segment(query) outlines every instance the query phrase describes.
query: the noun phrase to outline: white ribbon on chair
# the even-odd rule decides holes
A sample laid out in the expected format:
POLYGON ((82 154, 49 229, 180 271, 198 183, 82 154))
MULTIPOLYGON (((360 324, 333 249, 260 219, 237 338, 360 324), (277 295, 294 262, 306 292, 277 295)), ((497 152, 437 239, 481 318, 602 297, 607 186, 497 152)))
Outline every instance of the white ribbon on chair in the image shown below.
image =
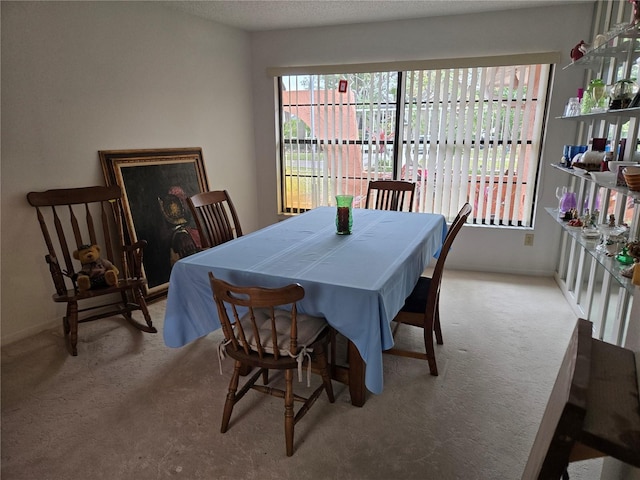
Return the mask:
POLYGON ((306 356, 308 361, 307 374, 307 387, 310 387, 311 363, 311 357, 310 353, 313 352, 313 348, 307 348, 305 345, 298 353, 297 355, 292 354, 291 352, 287 350, 286 353, 291 357, 296 359, 298 366, 298 379, 300 383, 302 380, 302 373, 303 363, 306 356))
POLYGON ((226 349, 226 345, 231 344, 231 340, 227 340, 225 339, 220 341, 217 348, 217 352, 219 367, 219 371, 221 375, 223 374, 222 367, 222 361, 225 357, 226 349))
MULTIPOLYGON (((303 346, 296 356, 288 350, 285 352, 291 357, 296 359, 298 366, 298 381, 302 382, 302 371, 305 358, 308 360, 307 373, 307 387, 310 387, 311 365, 311 354, 314 350, 305 346, 303 346)), ((217 350, 217 354, 219 366, 219 371, 221 375, 223 374, 222 367, 222 361, 225 357, 226 347, 232 340, 221 340, 218 345, 217 350)))

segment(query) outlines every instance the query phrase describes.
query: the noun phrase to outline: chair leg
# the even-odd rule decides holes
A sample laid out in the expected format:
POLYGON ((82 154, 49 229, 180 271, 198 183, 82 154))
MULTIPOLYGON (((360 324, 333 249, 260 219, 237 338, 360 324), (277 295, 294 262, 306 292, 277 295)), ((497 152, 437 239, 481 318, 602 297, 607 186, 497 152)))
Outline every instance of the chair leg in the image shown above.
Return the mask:
POLYGON ((337 363, 336 359, 337 351, 337 332, 333 327, 329 327, 330 333, 330 345, 331 343, 330 352, 330 363, 331 375, 334 376, 337 363))
POLYGON ((293 449, 294 427, 295 422, 294 417, 294 406, 293 383, 293 369, 289 369, 285 371, 285 382, 286 386, 285 391, 285 428, 286 450, 286 456, 293 456, 293 449))
POLYGON ((326 350, 324 346, 316 347, 319 350, 316 350, 316 358, 320 369, 320 373, 323 381, 324 388, 327 394, 330 403, 334 403, 335 399, 331 381, 331 377, 330 373, 329 364, 327 358, 326 350))
MULTIPOLYGON (((136 321, 132 316, 130 311, 126 315, 125 313, 125 318, 136 328, 142 331, 149 333, 157 333, 157 329, 153 326, 149 312, 142 291, 138 288, 134 288, 133 293, 137 304, 142 313, 146 323, 146 325, 136 321)), ((123 299, 126 303, 126 294, 122 291, 123 299)))
POLYGON ((230 382, 223 413, 223 417, 221 427, 221 433, 226 433, 230 419, 234 406, 236 402, 236 390, 237 392, 239 378, 242 366, 242 362, 236 361, 234 365, 234 371, 230 382))
POLYGON ((68 335, 68 345, 70 352, 73 356, 77 356, 78 325, 78 307, 77 302, 68 302, 67 305, 67 314, 65 318, 66 325, 65 326, 65 334, 68 335))
POLYGON ((146 301, 141 290, 137 288, 135 292, 136 299, 145 320, 146 324, 152 332, 150 333, 156 333, 157 329, 153 325, 150 314, 147 307, 146 301))
POLYGON ((439 308, 439 303, 437 303, 435 311, 434 328, 436 339, 438 345, 442 345, 443 344, 443 340, 440 321, 439 308))
POLYGON ((423 336, 425 345, 426 354, 430 372, 430 374, 434 376, 438 376, 437 364, 436 361, 434 344, 433 339, 433 318, 424 328, 423 336))

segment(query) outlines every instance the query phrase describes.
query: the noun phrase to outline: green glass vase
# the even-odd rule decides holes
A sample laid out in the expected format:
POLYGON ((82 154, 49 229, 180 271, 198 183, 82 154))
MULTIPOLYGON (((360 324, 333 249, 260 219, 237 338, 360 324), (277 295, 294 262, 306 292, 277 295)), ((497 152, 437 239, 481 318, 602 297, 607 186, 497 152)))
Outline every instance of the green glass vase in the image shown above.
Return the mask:
POLYGON ((336 233, 340 235, 347 235, 352 233, 352 225, 353 221, 352 216, 353 195, 336 195, 336 203, 337 207, 336 218, 336 233))

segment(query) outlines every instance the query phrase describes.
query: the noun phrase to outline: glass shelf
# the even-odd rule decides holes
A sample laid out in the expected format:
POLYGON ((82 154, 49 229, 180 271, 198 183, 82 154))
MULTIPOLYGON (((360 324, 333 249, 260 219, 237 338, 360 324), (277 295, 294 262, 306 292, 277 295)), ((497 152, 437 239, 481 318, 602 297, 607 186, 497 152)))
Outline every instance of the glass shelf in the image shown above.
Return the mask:
POLYGON ((558 210, 554 208, 545 208, 548 214, 553 217, 565 232, 570 236, 609 273, 624 289, 633 294, 635 287, 632 283, 630 278, 622 276, 622 270, 628 267, 628 265, 623 265, 614 258, 607 255, 596 250, 599 241, 587 239, 582 236, 580 227, 569 227, 566 222, 558 218, 558 210))
POLYGON ((636 25, 630 25, 615 36, 614 36, 598 47, 590 49, 579 59, 564 67, 563 70, 570 68, 581 67, 590 68, 594 66, 598 68, 614 59, 621 60, 625 60, 629 59, 632 61, 640 57, 640 31, 636 25))
POLYGON ((603 112, 584 114, 572 116, 564 116, 556 117, 556 119, 566 120, 581 121, 606 120, 616 124, 619 120, 626 121, 631 118, 640 118, 640 107, 631 108, 612 110, 608 110, 603 112))
POLYGON ((574 169, 564 167, 560 165, 556 164, 551 164, 553 168, 560 170, 570 175, 593 182, 604 188, 621 193, 629 197, 634 199, 634 203, 640 204, 640 191, 633 191, 627 188, 628 187, 613 185, 612 183, 608 183, 600 182, 595 180, 587 173, 582 170, 579 171, 574 169))

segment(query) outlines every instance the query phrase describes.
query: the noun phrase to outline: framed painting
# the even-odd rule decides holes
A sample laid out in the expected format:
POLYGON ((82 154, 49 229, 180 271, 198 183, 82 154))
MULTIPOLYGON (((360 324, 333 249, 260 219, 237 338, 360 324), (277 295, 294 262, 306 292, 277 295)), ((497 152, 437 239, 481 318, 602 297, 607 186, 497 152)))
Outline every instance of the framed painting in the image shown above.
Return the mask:
POLYGON ((173 148, 169 149, 121 150, 98 151, 100 160, 107 185, 119 185, 123 192, 123 211, 128 234, 133 242, 145 239, 148 243, 143 256, 143 269, 147 282, 145 295, 150 298, 159 297, 166 294, 171 270, 175 262, 199 250, 201 246, 199 235, 187 203, 187 197, 209 190, 205 172, 201 148, 173 148))

